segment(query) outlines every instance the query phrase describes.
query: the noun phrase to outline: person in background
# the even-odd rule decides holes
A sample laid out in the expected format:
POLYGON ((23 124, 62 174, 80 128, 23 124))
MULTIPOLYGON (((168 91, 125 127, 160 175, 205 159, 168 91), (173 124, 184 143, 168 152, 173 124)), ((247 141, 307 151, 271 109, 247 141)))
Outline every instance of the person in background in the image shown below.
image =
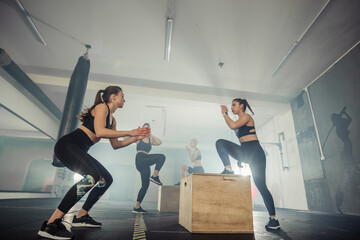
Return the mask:
MULTIPOLYGON (((166 158, 164 154, 149 154, 153 146, 157 146, 161 145, 162 141, 150 133, 146 138, 142 139, 137 142, 136 153, 136 160, 135 158, 136 169, 140 172, 141 178, 142 186, 139 191, 136 203, 132 211, 134 213, 146 213, 147 211, 142 208, 141 204, 144 198, 150 183, 150 181, 158 185, 162 185, 158 175, 160 170, 164 163, 166 158), (151 171, 150 166, 154 165, 155 163, 155 168, 153 173, 151 176, 151 171)), ((149 123, 145 123, 142 128, 150 128, 149 123)))
MULTIPOLYGON (((180 175, 182 179, 183 177, 184 179, 186 171, 188 174, 195 173, 204 173, 204 169, 202 166, 201 153, 198 147, 198 140, 194 138, 190 140, 190 147, 188 146, 186 146, 186 150, 188 154, 190 160, 193 164, 193 168, 188 165, 183 164, 180 168, 180 175), (192 155, 191 152, 191 148, 194 149, 192 155)), ((178 183, 174 185, 180 185, 180 182, 178 182, 178 183)))

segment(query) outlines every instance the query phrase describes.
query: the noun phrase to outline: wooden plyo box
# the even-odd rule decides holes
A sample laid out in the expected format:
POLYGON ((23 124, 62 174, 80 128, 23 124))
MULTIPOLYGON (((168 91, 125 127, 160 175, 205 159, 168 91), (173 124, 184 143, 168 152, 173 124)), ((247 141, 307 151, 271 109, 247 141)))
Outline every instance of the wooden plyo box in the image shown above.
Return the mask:
POLYGON ((179 206, 180 190, 180 186, 161 186, 160 188, 159 186, 158 201, 158 211, 163 212, 179 212, 179 206))
POLYGON ((180 183, 179 224, 192 233, 253 233, 253 218, 251 193, 250 176, 217 174, 199 173, 193 173, 182 179, 180 183))

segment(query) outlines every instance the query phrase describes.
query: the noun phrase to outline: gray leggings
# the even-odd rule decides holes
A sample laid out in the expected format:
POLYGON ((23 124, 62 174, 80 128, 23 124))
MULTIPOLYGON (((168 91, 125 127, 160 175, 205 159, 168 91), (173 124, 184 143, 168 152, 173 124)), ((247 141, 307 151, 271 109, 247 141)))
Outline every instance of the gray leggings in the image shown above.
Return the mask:
POLYGON ((151 173, 150 166, 156 164, 155 166, 155 170, 160 170, 163 165, 165 161, 165 155, 161 154, 147 154, 142 152, 138 152, 136 156, 136 168, 140 173, 142 182, 142 186, 140 190, 139 191, 137 199, 138 202, 142 202, 143 198, 144 198, 146 193, 149 186, 150 181, 149 178, 151 173))

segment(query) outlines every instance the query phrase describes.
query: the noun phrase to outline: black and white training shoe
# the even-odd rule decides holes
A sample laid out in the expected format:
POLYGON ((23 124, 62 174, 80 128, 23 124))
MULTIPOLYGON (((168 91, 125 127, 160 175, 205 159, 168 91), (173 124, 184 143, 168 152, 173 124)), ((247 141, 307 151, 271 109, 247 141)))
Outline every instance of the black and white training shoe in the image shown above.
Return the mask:
POLYGON ((234 171, 230 171, 225 168, 224 168, 223 172, 219 173, 222 174, 234 174, 234 171))
POLYGON ((152 176, 149 178, 150 180, 151 181, 158 185, 163 185, 161 182, 159 178, 159 176, 152 176))
POLYGON ((266 229, 269 230, 275 230, 280 228, 280 225, 278 220, 274 218, 270 217, 269 216, 269 220, 268 222, 265 226, 266 229))
POLYGON ((147 211, 141 208, 142 207, 136 208, 134 207, 132 211, 134 213, 147 213, 147 211))
POLYGON ((101 223, 96 221, 91 217, 87 214, 79 218, 76 218, 76 216, 73 217, 72 226, 73 227, 102 227, 102 225, 101 223))
POLYGON ((74 235, 69 231, 67 229, 63 223, 62 224, 62 219, 56 219, 55 221, 49 224, 47 224, 47 221, 44 221, 42 225, 40 231, 39 229, 38 235, 45 238, 59 240, 65 240, 72 239, 74 235))

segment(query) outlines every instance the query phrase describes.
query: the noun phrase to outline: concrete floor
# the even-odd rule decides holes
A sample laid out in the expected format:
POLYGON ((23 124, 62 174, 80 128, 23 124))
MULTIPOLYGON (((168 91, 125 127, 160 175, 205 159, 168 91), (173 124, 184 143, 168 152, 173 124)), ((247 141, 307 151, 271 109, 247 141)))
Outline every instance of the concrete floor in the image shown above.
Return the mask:
MULTIPOLYGON (((163 239, 170 240, 242 240, 253 239, 260 240, 281 239, 288 240, 345 239, 360 239, 360 217, 354 216, 347 216, 326 214, 317 212, 301 211, 282 209, 277 209, 277 213, 281 226, 281 230, 271 231, 266 231, 264 227, 267 221, 267 212, 261 209, 254 211, 254 234, 192 234, 178 224, 178 213, 159 213, 156 209, 156 204, 152 203, 144 203, 142 207, 150 212, 143 215, 143 220, 146 226, 145 237, 149 240, 159 240, 163 239)), ((0 200, 0 240, 15 240, 42 239, 36 235, 42 223, 50 216, 59 203, 60 199, 20 199, 16 200, 0 200)), ((136 222, 136 214, 130 213, 134 203, 103 200, 97 203, 89 214, 96 220, 102 222, 103 226, 101 229, 72 229, 76 240, 118 240, 133 239, 135 220, 136 222)), ((80 202, 73 208, 80 209, 82 203, 80 202)))

